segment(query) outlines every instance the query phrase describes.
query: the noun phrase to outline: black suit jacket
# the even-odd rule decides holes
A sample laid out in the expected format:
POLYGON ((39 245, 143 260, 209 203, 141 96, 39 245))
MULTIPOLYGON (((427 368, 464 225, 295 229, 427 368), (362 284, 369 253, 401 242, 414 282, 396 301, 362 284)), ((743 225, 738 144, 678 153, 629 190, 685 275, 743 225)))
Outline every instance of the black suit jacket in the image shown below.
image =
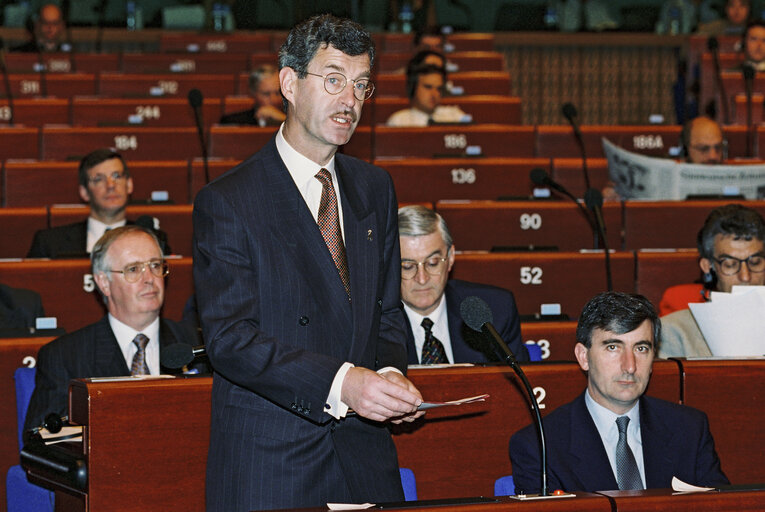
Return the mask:
POLYGON ((24 330, 35 327, 35 322, 36 318, 45 316, 40 295, 35 291, 19 288, 14 288, 0 283, 0 336, 6 328, 10 332, 18 332, 19 329, 24 330))
MULTIPOLYGON (((449 279, 445 288, 446 305, 450 339, 455 363, 481 363, 502 361, 492 343, 485 339, 484 335, 469 328, 461 319, 460 306, 465 297, 476 296, 488 303, 493 315, 493 324, 502 338, 513 352, 517 360, 523 362, 529 361, 529 354, 521 339, 520 322, 513 294, 508 290, 497 287, 453 279, 449 279)), ((409 364, 419 364, 411 324, 407 321, 407 348, 409 364)))
MULTIPOLYGON (((219 120, 219 124, 238 125, 252 125, 259 126, 258 120, 255 116, 255 107, 247 110, 223 115, 219 120)), ((268 119, 265 126, 279 126, 283 122, 268 119)))
POLYGON ((394 501, 403 499, 395 447, 385 426, 350 416, 338 422, 325 412, 325 403, 334 377, 345 361, 374 370, 391 365, 406 371, 405 320, 400 307, 400 253, 397 223, 397 204, 391 178, 384 170, 339 153, 335 160, 343 214, 345 243, 350 276, 350 302, 318 226, 280 156, 273 137, 260 151, 200 191, 194 206, 194 281, 201 322, 214 375, 211 427, 207 466, 207 510, 227 512, 317 506, 332 502, 394 501))
MULTIPOLYGON (((40 426, 47 414, 54 412, 62 416, 68 414, 68 386, 71 379, 114 376, 130 376, 130 371, 108 321, 108 316, 104 316, 100 321, 60 337, 41 347, 38 352, 36 368, 35 389, 30 401, 25 421, 25 430, 40 426)), ((170 320, 160 319, 160 355, 165 348, 175 343, 196 344, 193 332, 183 325, 170 320)), ((180 372, 162 367, 162 372, 171 374, 180 372)))
MULTIPOLYGON (((705 414, 696 409, 643 395, 639 402, 644 464, 647 488, 670 488, 673 475, 694 486, 715 486, 729 483, 721 468, 705 414)), ((583 394, 574 401, 558 408, 543 419, 547 445, 548 481, 549 490, 561 489, 570 492, 578 491, 589 492, 619 489, 600 436, 589 412, 583 394)), ((540 458, 535 425, 529 425, 512 436, 509 447, 515 488, 532 494, 540 491, 540 458)))
MULTIPOLYGON (((86 250, 87 244, 87 220, 61 226, 40 230, 35 233, 27 258, 85 258, 89 256, 86 250)), ((167 238, 167 234, 160 230, 154 230, 159 240, 163 255, 172 254, 167 238)), ((133 221, 128 220, 127 224, 134 224, 133 221)))

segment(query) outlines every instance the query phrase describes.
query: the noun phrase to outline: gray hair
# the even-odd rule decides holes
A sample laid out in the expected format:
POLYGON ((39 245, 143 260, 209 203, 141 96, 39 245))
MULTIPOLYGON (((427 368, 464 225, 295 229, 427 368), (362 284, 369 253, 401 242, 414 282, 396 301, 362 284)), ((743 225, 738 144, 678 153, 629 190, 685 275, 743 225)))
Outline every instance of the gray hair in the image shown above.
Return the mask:
POLYGON ((756 211, 738 204, 729 204, 716 208, 710 212, 702 228, 697 235, 697 246, 700 256, 710 260, 714 258, 714 240, 716 235, 733 236, 735 240, 741 240, 750 241, 754 239, 765 242, 765 222, 760 214, 756 211))
POLYGON ((147 228, 134 224, 131 224, 108 230, 104 234, 95 244, 91 253, 91 272, 95 276, 103 272, 111 281, 111 268, 112 264, 108 257, 108 250, 113 243, 123 236, 132 233, 143 233, 149 235, 154 241, 162 254, 160 243, 155 233, 147 228))
POLYGON ((442 216, 433 210, 420 205, 411 205, 399 208, 398 213, 398 217, 399 235, 415 237, 429 235, 439 230, 444 243, 448 250, 453 244, 453 240, 446 223, 442 216))

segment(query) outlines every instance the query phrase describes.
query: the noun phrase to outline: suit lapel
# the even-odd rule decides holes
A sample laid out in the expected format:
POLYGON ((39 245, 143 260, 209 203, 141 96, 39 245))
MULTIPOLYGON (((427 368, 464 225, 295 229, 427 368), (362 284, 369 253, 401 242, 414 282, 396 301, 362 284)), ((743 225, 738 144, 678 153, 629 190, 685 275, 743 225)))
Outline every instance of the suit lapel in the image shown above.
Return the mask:
POLYGON ((95 367, 98 371, 98 376, 115 376, 130 375, 130 372, 118 343, 109 323, 108 316, 104 316, 96 325, 96 329, 94 333, 94 351, 95 367))
POLYGON ((641 397, 640 404, 641 435, 646 482, 647 488, 656 488, 665 487, 667 482, 671 481, 674 466, 671 455, 674 451, 672 440, 674 432, 665 425, 661 419, 654 414, 649 402, 641 397))
POLYGON ((587 409, 583 393, 577 399, 571 410, 571 426, 569 442, 569 452, 572 457, 572 472, 578 479, 580 484, 579 489, 607 490, 619 489, 600 435, 587 409))

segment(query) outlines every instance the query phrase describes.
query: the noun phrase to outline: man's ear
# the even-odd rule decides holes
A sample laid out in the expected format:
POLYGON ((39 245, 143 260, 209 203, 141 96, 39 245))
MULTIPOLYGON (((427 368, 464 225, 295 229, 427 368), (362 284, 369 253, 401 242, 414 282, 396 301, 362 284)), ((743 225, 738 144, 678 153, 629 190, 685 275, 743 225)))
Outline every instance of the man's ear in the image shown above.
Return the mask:
POLYGON ((128 177, 126 183, 126 190, 128 195, 132 194, 134 185, 133 182, 132 177, 128 177))
POLYGON ((448 250, 449 256, 447 260, 447 273, 451 271, 455 261, 455 247, 453 243, 452 245, 448 250))
POLYGON ((705 258, 701 258, 699 261, 699 266, 704 274, 708 274, 712 272, 713 267, 712 263, 709 259, 705 258))
POLYGON ((574 348, 574 352, 576 359, 579 364, 580 368, 585 371, 589 371, 588 350, 582 343, 576 343, 574 348))
POLYGON ((79 194, 81 198, 84 202, 89 203, 90 201, 90 195, 88 190, 85 186, 81 185, 79 185, 79 194))
POLYGON ((288 102, 294 105, 294 98, 296 90, 298 78, 297 72, 292 67, 283 67, 279 72, 279 76, 280 88, 283 96, 288 102))
POLYGON ((105 298, 110 296, 110 285, 111 283, 105 273, 101 272, 93 276, 94 280, 99 289, 105 298))

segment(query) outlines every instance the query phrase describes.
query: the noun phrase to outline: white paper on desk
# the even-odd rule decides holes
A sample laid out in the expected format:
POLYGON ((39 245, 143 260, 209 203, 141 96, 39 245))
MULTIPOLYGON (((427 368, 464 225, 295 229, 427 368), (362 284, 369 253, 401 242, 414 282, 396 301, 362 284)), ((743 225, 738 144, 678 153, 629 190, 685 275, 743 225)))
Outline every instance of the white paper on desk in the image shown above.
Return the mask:
POLYGON ((715 294, 710 302, 689 304, 691 312, 714 356, 742 356, 761 355, 765 354, 765 296, 753 289, 745 293, 715 294))
POLYGON ((357 504, 337 503, 327 503, 328 510, 338 510, 342 511, 346 510, 350 510, 367 509, 375 506, 374 504, 370 503, 357 504))
POLYGON ((673 475, 672 484, 672 489, 677 492, 705 492, 714 490, 715 488, 694 486, 683 481, 674 476, 673 475))
POLYGON ((418 408, 418 410, 425 410, 439 407, 459 405, 483 401, 490 396, 487 394, 482 394, 484 395, 479 395, 462 399, 444 402, 423 402, 418 408))
POLYGON ((60 442, 81 438, 82 438, 82 426, 64 426, 58 433, 52 433, 43 427, 39 432, 46 444, 53 444, 60 442))

